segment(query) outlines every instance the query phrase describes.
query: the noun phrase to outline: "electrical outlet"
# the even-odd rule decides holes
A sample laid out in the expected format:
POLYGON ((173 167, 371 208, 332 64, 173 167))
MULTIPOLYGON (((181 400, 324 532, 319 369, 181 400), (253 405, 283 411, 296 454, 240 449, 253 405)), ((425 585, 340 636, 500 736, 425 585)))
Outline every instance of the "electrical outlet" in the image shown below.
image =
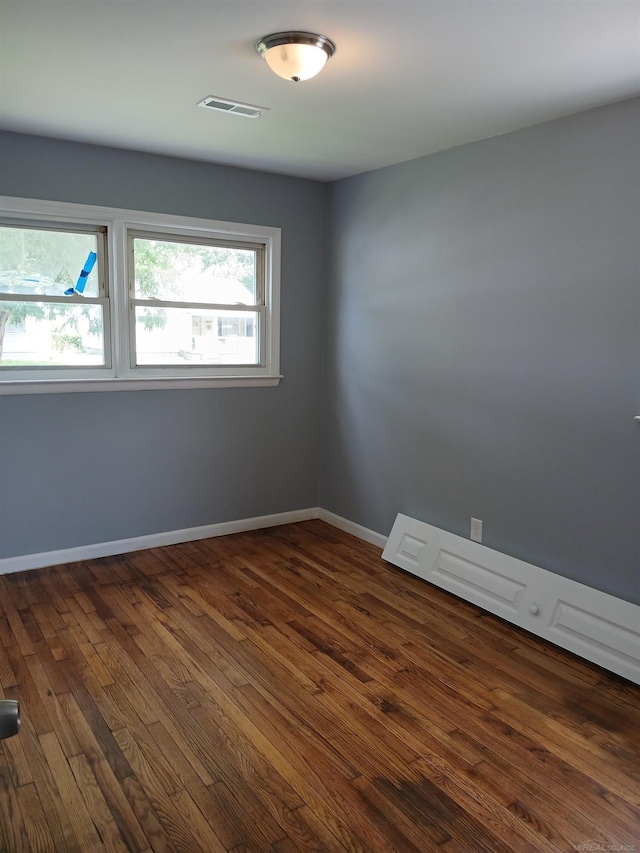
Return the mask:
POLYGON ((482 520, 476 519, 472 517, 471 522, 470 536, 471 540, 480 543, 482 542, 483 526, 482 520))

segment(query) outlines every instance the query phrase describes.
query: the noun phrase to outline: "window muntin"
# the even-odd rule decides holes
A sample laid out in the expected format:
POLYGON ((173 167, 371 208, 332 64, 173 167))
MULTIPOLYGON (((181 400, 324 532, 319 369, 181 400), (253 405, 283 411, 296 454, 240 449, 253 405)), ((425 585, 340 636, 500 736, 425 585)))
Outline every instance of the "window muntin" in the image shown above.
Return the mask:
MULTIPOLYGON (((99 247, 92 277, 86 275, 84 293, 60 289, 64 281, 55 282, 58 272, 26 270, 37 282, 0 286, 0 303, 26 303, 31 312, 68 312, 70 328, 40 330, 66 349, 65 364, 50 343, 47 357, 23 359, 21 365, 0 363, 0 394, 227 386, 277 385, 279 381, 280 229, 161 214, 0 196, 0 226, 36 231, 96 235, 99 247), (188 288, 175 292, 159 289, 157 295, 147 299, 140 288, 136 290, 128 246, 131 235, 163 243, 183 243, 218 255, 218 264, 231 249, 233 264, 240 269, 242 292, 224 296, 222 285, 201 299, 233 299, 233 302, 190 302, 195 293, 188 288), (154 311, 190 311, 191 335, 185 344, 159 347, 163 357, 148 358, 141 347, 136 358, 136 325, 141 310, 154 311), (95 336, 102 331, 102 350, 96 345, 95 336), (208 337, 218 338, 216 353, 208 337), (87 316, 88 311, 102 318, 102 328, 94 316, 87 316), (79 336, 74 326, 85 324, 79 336), (180 350, 189 358, 175 357, 180 350), (23 290, 36 284, 31 293, 23 290)), ((31 332, 33 324, 49 317, 28 318, 14 309, 12 321, 5 325, 5 339, 31 332)))
POLYGON ((253 243, 195 239, 184 236, 170 237, 130 231, 128 235, 129 281, 132 292, 131 347, 133 367, 170 365, 180 370, 199 365, 226 365, 254 367, 264 364, 260 333, 265 321, 265 246, 253 243))
POLYGON ((0 368, 11 375, 36 368, 49 371, 107 365, 109 347, 105 343, 108 307, 105 271, 105 228, 75 224, 62 227, 49 224, 3 221, 0 225, 0 368))

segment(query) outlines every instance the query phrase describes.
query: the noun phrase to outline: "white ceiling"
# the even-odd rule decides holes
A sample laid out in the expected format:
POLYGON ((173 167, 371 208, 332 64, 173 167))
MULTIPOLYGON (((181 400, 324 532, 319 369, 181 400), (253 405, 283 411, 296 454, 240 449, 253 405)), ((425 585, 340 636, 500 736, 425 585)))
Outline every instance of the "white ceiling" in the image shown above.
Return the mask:
POLYGON ((640 3, 611 0, 249 0, 0 0, 0 126, 6 129, 174 155, 325 180, 336 179, 640 94, 640 3), (290 29, 310 30, 330 36, 338 50, 317 78, 297 84, 276 77, 254 49, 255 42, 266 33, 290 29), (208 94, 270 108, 260 119, 248 119, 207 111, 195 105, 208 94))

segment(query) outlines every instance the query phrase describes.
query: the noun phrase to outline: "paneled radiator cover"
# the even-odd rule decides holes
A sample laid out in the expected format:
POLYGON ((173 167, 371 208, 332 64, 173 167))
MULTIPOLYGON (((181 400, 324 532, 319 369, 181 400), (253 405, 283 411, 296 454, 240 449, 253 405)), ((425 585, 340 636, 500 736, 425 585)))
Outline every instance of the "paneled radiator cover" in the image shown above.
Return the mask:
POLYGON ((552 642, 640 685, 640 607, 404 515, 398 514, 382 556, 385 560, 552 642))

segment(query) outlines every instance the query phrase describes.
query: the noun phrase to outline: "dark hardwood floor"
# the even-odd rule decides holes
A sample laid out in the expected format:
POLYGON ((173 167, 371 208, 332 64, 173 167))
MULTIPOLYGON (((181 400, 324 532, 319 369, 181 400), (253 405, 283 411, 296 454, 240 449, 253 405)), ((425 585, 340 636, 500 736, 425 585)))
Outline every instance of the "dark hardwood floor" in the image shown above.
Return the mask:
POLYGON ((377 853, 503 853, 596 850, 640 852, 640 688, 541 641, 383 562, 377 549, 316 521, 0 577, 0 694, 21 700, 23 725, 18 737, 0 742, 0 853, 28 851, 178 851, 182 853, 330 851, 377 853))

